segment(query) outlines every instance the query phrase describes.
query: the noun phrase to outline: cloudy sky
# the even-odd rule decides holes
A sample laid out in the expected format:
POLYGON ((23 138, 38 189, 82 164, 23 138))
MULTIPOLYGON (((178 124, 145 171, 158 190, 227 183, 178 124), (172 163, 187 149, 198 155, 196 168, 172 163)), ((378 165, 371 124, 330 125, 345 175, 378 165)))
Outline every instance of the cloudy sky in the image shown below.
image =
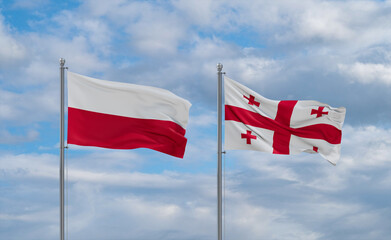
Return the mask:
POLYGON ((0 0, 0 239, 17 240, 43 240, 59 238, 59 57, 65 58, 67 67, 73 72, 97 78, 165 88, 190 101, 192 105, 187 133, 188 143, 184 160, 146 149, 121 151, 71 146, 67 151, 67 217, 69 239, 120 240, 190 240, 217 239, 216 200, 216 90, 216 63, 221 62, 227 75, 270 99, 290 99, 317 100, 335 107, 346 106, 347 113, 343 131, 341 159, 335 167, 316 154, 281 156, 249 151, 228 151, 225 157, 225 239, 268 240, 389 239, 391 230, 391 1, 302 0, 298 1, 191 0, 145 1, 110 0, 77 0, 61 1, 39 0, 0 0))

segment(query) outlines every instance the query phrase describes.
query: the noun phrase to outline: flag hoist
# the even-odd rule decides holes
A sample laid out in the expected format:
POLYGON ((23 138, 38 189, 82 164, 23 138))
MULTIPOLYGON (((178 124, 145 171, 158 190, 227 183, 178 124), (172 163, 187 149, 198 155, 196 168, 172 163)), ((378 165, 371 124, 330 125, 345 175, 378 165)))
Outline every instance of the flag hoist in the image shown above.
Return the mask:
POLYGON ((223 85, 223 74, 222 70, 223 64, 217 64, 218 78, 218 167, 217 180, 218 186, 217 190, 218 202, 218 240, 222 240, 222 175, 221 164, 223 151, 222 148, 222 108, 223 86, 224 84, 225 117, 224 126, 225 130, 224 134, 225 138, 224 144, 225 150, 241 149, 242 150, 252 150, 284 155, 297 154, 302 152, 313 153, 318 153, 324 158, 334 165, 335 165, 340 157, 342 134, 342 126, 344 122, 346 111, 345 107, 334 108, 326 104, 315 101, 307 100, 303 101, 293 100, 280 100, 282 101, 271 100, 264 97, 243 85, 225 76, 223 85))
MULTIPOLYGON (((114 149, 124 149, 147 148, 180 158, 184 157, 187 140, 185 136, 191 103, 167 90, 153 87, 96 79, 74 73, 68 71, 67 75, 68 97, 68 111, 67 144, 100 147, 114 149)), ((64 93, 65 85, 64 80, 65 60, 61 58, 60 63, 61 97, 60 145, 60 239, 64 240, 64 120, 64 93)))

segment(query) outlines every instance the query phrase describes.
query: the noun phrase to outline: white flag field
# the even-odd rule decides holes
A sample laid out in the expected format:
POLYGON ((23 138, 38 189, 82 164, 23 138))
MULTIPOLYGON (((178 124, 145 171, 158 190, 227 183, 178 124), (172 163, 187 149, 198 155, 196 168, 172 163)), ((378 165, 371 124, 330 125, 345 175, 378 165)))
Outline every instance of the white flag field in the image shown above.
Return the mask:
POLYGON ((334 108, 317 101, 304 100, 302 101, 292 100, 276 101, 265 98, 243 85, 225 76, 225 149, 230 150, 234 149, 253 150, 278 154, 295 154, 303 152, 314 153, 318 153, 330 162, 335 165, 340 157, 342 133, 342 127, 345 117, 346 110, 344 107, 334 108))

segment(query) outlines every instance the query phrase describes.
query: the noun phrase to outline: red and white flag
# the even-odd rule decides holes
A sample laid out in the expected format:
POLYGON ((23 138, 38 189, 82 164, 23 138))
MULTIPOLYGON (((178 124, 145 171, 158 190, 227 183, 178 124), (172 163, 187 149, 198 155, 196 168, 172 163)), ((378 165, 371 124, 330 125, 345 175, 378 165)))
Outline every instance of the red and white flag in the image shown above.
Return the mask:
POLYGON ((115 149, 124 149, 147 148, 162 152, 176 157, 183 158, 187 141, 185 134, 189 116, 190 102, 175 95, 169 91, 157 88, 126 83, 101 80, 80 75, 68 71, 68 143, 77 145, 101 147, 115 149))
POLYGON ((296 154, 301 152, 318 153, 334 165, 340 157, 342 131, 341 131, 345 116, 346 111, 345 107, 333 108, 325 104, 315 101, 298 101, 294 100, 284 101, 276 101, 267 99, 248 88, 226 77, 225 78, 225 149, 236 149, 253 150, 267 152, 275 154, 296 154))

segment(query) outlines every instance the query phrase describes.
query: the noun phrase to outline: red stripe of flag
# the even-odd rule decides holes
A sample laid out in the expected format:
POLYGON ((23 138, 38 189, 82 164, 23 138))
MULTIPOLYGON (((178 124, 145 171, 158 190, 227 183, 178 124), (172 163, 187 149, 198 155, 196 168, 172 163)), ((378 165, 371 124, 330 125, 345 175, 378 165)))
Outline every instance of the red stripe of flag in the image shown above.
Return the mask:
MULTIPOLYGON (((289 145, 291 137, 291 133, 287 130, 276 129, 273 136, 273 153, 276 154, 289 154, 289 145)), ((285 126, 290 126, 290 122, 294 107, 296 105, 297 101, 280 101, 278 105, 278 110, 275 119, 276 122, 280 123, 285 126)))
POLYGON ((255 112, 250 111, 245 109, 233 106, 227 105, 225 107, 225 120, 229 120, 238 122, 255 127, 262 128, 277 132, 281 132, 285 135, 290 134, 300 137, 304 138, 317 139, 321 139, 326 141, 331 144, 341 144, 342 133, 339 129, 331 125, 327 124, 318 124, 297 128, 292 128, 283 121, 284 117, 278 117, 278 112, 276 117, 279 121, 265 117, 255 112))
POLYGON ((68 107, 68 143, 84 146, 94 146, 115 149, 124 149, 147 148, 162 152, 176 157, 183 158, 185 150, 187 139, 184 137, 186 130, 174 122, 161 120, 132 118, 89 111, 68 107))

